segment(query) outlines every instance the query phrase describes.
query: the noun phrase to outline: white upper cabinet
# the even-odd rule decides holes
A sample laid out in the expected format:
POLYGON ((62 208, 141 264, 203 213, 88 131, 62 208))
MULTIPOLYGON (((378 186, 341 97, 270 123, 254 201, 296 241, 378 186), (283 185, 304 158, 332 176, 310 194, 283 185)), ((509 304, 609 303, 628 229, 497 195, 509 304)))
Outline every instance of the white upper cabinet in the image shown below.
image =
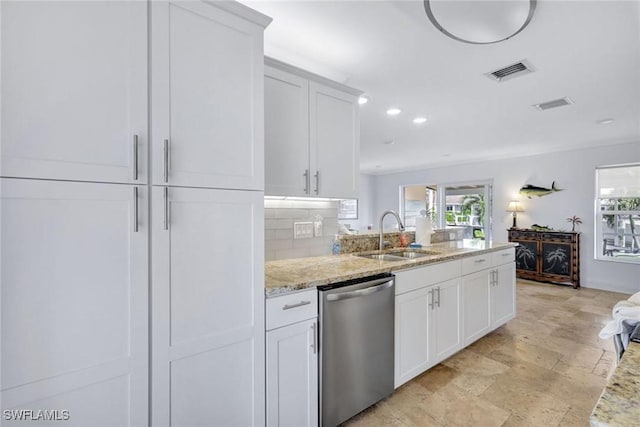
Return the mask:
POLYGON ((1 25, 1 161, 0 176, 11 177, 117 182, 145 183, 147 171, 148 122, 147 63, 147 3, 142 1, 38 2, 2 1, 0 5, 1 25))
POLYGON ((272 59, 267 58, 265 72, 265 191, 266 195, 353 198, 358 197, 359 159, 359 109, 357 98, 360 92, 272 59))
POLYGON ((344 198, 357 198, 358 194, 359 162, 359 105, 355 96, 312 81, 309 88, 310 96, 310 105, 309 109, 310 117, 310 145, 311 149, 310 168, 312 175, 312 184, 311 195, 316 196, 344 198))
POLYGON ((216 2, 216 7, 203 2, 151 2, 151 83, 153 184, 234 189, 247 189, 262 190, 264 185, 263 130, 264 126, 263 107, 263 31, 268 19, 254 12, 258 24, 229 12, 225 2, 216 2))
POLYGON ((304 196, 309 195, 310 176, 309 163, 309 83, 307 79, 270 67, 265 67, 265 181, 265 190, 267 194, 277 195, 304 196))
MULTIPOLYGON (((2 319, 2 370, 0 399, 3 410, 36 409, 69 410, 70 420, 61 424, 72 426, 148 426, 148 329, 148 269, 147 252, 149 224, 147 218, 148 192, 145 186, 5 178, 0 180, 2 191, 1 211, 2 223, 2 281, 1 285, 2 319)), ((24 421, 11 424, 3 420, 3 425, 23 425, 24 421)))

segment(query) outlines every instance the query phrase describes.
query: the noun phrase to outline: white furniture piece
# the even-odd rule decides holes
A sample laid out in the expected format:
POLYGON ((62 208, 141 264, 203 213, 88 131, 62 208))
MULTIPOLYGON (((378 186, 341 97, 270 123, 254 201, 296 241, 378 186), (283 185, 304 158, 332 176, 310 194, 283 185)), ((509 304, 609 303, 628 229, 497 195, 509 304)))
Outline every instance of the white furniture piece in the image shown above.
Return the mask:
POLYGON ((465 314, 463 331, 464 345, 468 345, 515 317, 515 252, 513 248, 500 251, 462 259, 463 310, 465 314))
POLYGON ((32 2, 9 1, 0 3, 2 22, 2 105, 1 118, 2 126, 1 175, 7 177, 16 177, 126 183, 145 183, 147 175, 146 154, 148 144, 147 47, 147 3, 142 1, 32 2))
POLYGON ((361 92, 270 58, 265 58, 265 195, 352 198, 358 197, 359 159, 359 107, 357 99, 361 92))
POLYGON ((317 289, 309 290, 266 299, 266 354, 267 426, 316 427, 318 423, 318 322, 317 289))
POLYGON ((396 277, 395 348, 395 384, 396 388, 439 362, 459 350, 462 346, 460 276, 460 261, 451 261, 394 272, 396 277))
POLYGON ((206 2, 151 2, 151 87, 153 184, 198 187, 264 190, 264 169, 263 140, 264 135, 263 46, 264 16, 247 8, 241 9, 237 3, 215 2, 217 8, 206 2))
POLYGON ((2 129, 1 166, 2 268, 2 409, 69 409, 69 426, 264 425, 265 419, 263 220, 263 30, 271 19, 235 2, 129 2, 96 1, 92 2, 2 2, 2 129))
POLYGON ((2 285, 1 289, 2 315, 2 410, 69 410, 69 425, 78 426, 104 425, 139 426, 148 425, 148 239, 149 227, 147 210, 148 188, 113 184, 1 178, 2 285))
POLYGON ((430 368, 515 317, 515 252, 513 247, 501 250, 440 263, 418 267, 412 269, 395 271, 396 279, 395 369, 395 384, 396 388, 430 368))

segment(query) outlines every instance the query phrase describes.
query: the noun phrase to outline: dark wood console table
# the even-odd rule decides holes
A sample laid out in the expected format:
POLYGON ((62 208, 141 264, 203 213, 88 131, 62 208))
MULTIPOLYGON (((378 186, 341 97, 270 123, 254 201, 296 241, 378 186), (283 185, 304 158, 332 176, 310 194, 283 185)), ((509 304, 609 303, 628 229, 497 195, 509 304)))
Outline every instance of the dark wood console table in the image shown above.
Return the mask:
POLYGON ((569 283, 575 288, 580 288, 580 256, 579 243, 580 233, 574 232, 540 231, 526 229, 510 228, 509 233, 509 241, 519 243, 516 249, 516 276, 520 278, 544 282, 561 283, 569 283))

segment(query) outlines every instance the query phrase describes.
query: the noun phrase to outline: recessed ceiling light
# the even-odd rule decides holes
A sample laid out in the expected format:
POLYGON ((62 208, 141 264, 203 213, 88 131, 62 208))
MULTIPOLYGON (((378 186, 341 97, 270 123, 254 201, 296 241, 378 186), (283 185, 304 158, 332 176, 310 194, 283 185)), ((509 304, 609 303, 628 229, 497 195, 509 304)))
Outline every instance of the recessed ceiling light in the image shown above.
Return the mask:
POLYGON ((361 105, 363 105, 369 102, 369 97, 364 95, 358 98, 358 103, 361 105))
POLYGON ((444 153, 446 154, 442 154, 442 157, 449 157, 452 155, 449 153, 444 153))
POLYGON ((598 121, 597 123, 603 125, 605 125, 613 123, 615 120, 611 118, 606 118, 608 119, 603 119, 598 121))
POLYGON ((417 124, 421 124, 426 122, 427 120, 427 118, 425 117, 417 117, 413 119, 413 123, 417 124))
POLYGON ((375 165, 375 168, 378 169, 379 169, 383 167, 380 165, 375 165))
POLYGON ((384 143, 382 144, 389 145, 393 145, 397 142, 394 140, 387 140, 382 142, 384 143))
POLYGON ((395 108, 395 107, 387 110, 386 113, 391 116, 395 116, 401 113, 403 111, 399 108, 395 108))

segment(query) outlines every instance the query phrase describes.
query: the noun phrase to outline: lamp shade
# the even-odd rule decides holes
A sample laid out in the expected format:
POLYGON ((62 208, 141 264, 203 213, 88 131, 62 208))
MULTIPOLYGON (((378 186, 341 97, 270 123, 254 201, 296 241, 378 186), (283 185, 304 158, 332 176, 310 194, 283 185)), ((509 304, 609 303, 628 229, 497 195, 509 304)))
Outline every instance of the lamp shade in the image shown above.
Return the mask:
POLYGON ((524 211, 519 201, 510 201, 506 210, 508 212, 524 212, 524 211))

